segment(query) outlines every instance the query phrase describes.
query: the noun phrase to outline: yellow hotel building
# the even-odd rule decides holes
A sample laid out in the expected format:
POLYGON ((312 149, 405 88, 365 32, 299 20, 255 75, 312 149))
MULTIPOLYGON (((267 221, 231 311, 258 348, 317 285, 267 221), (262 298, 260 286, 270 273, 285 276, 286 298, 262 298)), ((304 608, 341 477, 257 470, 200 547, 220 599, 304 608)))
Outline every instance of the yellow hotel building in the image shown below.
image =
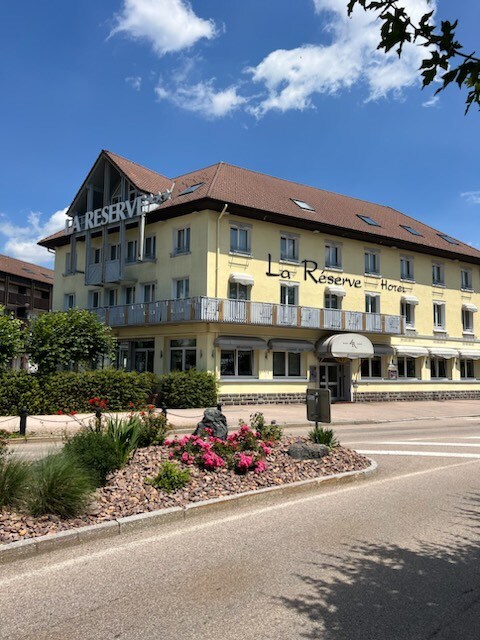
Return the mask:
POLYGON ((129 370, 165 372, 192 368, 214 372, 220 380, 220 400, 225 403, 303 402, 307 386, 329 387, 334 401, 470 398, 480 397, 480 326, 476 314, 480 301, 480 251, 393 209, 220 163, 171 179, 107 151, 102 151, 69 207, 67 228, 39 243, 55 251, 54 309, 87 308, 112 327, 118 339, 117 366, 129 370))

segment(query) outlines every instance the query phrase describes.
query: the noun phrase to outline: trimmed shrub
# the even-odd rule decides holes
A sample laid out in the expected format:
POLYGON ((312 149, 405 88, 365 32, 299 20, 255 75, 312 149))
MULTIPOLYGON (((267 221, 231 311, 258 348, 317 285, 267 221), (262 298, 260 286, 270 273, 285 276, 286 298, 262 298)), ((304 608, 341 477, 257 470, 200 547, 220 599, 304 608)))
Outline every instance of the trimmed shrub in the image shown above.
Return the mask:
POLYGON ((0 508, 5 506, 12 507, 22 506, 25 498, 30 471, 30 465, 26 462, 14 457, 10 455, 4 455, 0 457, 0 508))
POLYGON ((308 436, 311 441, 317 444, 322 444, 327 446, 330 448, 334 448, 340 446, 340 442, 338 440, 335 436, 333 430, 317 426, 309 432, 308 436))
POLYGON ((191 369, 185 372, 176 371, 165 375, 160 378, 159 402, 164 404, 169 408, 194 408, 215 406, 217 404, 218 382, 214 375, 209 372, 202 372, 191 369))
POLYGON ((148 406, 147 411, 140 413, 141 424, 138 445, 139 448, 147 447, 153 445, 161 445, 164 443, 166 435, 170 428, 166 416, 162 413, 154 413, 152 404, 148 406))
POLYGON ((90 494, 94 487, 89 472, 70 456, 63 453, 51 454, 32 465, 31 484, 27 501, 27 508, 32 515, 37 516, 48 514, 53 514, 65 518, 74 517, 80 514, 87 506, 90 494))
POLYGON ((73 460, 87 470, 95 486, 102 486, 106 483, 106 479, 109 474, 122 466, 122 457, 119 452, 117 444, 110 434, 103 432, 89 430, 85 430, 76 434, 67 441, 64 448, 65 455, 69 456, 73 460))
POLYGON ((190 472, 186 469, 182 469, 174 463, 166 460, 159 468, 157 475, 152 479, 149 478, 145 481, 157 488, 167 492, 171 492, 183 488, 190 480, 190 472))
POLYGON ((11 371, 0 374, 0 415, 17 415, 23 407, 27 408, 29 414, 55 414, 60 410, 66 413, 73 412, 91 412, 92 408, 87 400, 96 397, 107 399, 108 409, 114 411, 128 410, 132 405, 144 406, 156 396, 159 380, 154 374, 129 372, 111 369, 105 369, 79 373, 69 372, 59 372, 48 375, 30 374, 23 371, 17 372, 11 371))

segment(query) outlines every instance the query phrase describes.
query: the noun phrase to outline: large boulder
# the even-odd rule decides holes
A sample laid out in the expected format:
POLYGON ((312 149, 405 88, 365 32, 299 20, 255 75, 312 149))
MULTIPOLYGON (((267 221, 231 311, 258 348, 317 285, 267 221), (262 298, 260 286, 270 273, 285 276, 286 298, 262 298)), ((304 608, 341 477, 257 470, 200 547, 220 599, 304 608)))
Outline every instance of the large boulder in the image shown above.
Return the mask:
POLYGON ((316 459, 321 458, 329 454, 330 450, 326 445, 313 443, 311 442, 297 441, 290 445, 287 452, 290 456, 296 459, 316 459))
POLYGON ((226 440, 228 432, 226 416, 217 408, 209 408, 204 411, 203 419, 198 423, 193 435, 198 435, 202 436, 207 435, 204 430, 208 427, 212 431, 211 435, 219 438, 223 440, 226 440))

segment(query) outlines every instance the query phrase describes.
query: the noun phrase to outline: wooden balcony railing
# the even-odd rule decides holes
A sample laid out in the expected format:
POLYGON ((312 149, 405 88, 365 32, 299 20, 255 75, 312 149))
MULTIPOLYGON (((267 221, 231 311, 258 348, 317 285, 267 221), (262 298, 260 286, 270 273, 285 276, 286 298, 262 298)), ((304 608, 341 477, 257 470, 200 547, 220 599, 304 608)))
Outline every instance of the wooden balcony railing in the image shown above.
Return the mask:
POLYGON ((336 331, 390 334, 403 334, 405 330, 404 319, 400 316, 331 309, 326 309, 248 301, 222 299, 207 297, 196 297, 187 299, 158 301, 154 302, 100 308, 91 310, 100 320, 113 327, 186 322, 212 322, 247 325, 277 326, 331 330, 336 331))

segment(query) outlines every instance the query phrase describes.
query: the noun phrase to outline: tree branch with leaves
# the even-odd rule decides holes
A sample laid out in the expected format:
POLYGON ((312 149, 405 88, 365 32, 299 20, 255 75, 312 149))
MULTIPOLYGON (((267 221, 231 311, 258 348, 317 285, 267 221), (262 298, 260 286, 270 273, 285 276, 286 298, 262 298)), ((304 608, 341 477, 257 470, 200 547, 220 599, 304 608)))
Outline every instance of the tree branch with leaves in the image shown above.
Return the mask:
POLYGON ((399 57, 401 57, 404 45, 409 42, 426 48, 426 55, 420 67, 423 87, 429 86, 436 78, 443 83, 436 91, 435 96, 453 82, 460 88, 467 88, 466 114, 474 103, 480 108, 480 58, 476 56, 475 52, 465 53, 455 34, 459 22, 441 21, 439 27, 432 22, 434 11, 426 12, 417 23, 413 22, 404 7, 398 5, 396 0, 349 0, 347 7, 349 17, 357 5, 368 11, 378 12, 378 18, 382 24, 380 30, 380 41, 377 48, 386 52, 395 49, 399 57))

